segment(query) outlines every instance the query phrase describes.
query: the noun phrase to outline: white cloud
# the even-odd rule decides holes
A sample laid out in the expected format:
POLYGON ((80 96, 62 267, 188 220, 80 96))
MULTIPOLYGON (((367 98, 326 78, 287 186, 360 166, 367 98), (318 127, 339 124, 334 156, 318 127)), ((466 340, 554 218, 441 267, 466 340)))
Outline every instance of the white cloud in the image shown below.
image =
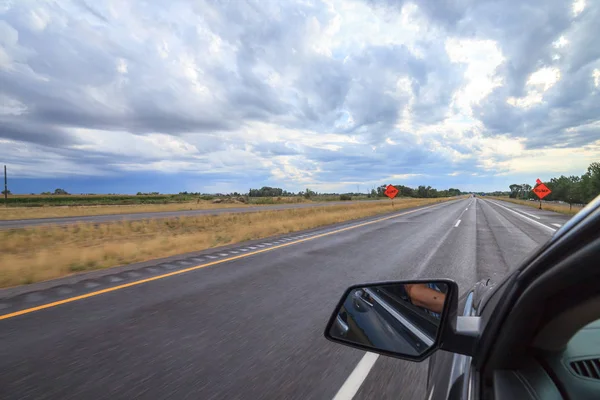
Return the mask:
POLYGON ((495 75, 496 70, 504 60, 502 53, 495 42, 490 40, 478 40, 451 38, 446 40, 445 44, 445 48, 452 62, 457 63, 463 63, 467 65, 464 75, 464 79, 466 83, 454 96, 454 102, 461 111, 467 115, 471 115, 471 104, 477 104, 488 95, 492 92, 492 90, 502 84, 502 80, 495 75))
POLYGON ((561 35, 554 43, 553 41, 553 46, 558 49, 562 48, 568 45, 569 43, 569 42, 565 37, 561 35))
POLYGON ((50 16, 47 11, 42 8, 39 8, 30 10, 27 20, 28 25, 32 30, 40 32, 46 29, 50 20, 50 16))
MULTIPOLYGON (((0 20, 0 119, 4 128, 0 134, 11 145, 0 150, 0 156, 11 156, 17 172, 29 177, 44 168, 44 175, 117 174, 136 172, 209 173, 219 177, 241 174, 242 185, 252 176, 290 185, 330 188, 361 184, 376 184, 380 179, 415 182, 420 179, 464 179, 547 168, 552 157, 579 167, 600 154, 592 136, 600 129, 591 121, 598 116, 593 106, 600 80, 596 42, 585 35, 583 23, 598 13, 598 3, 579 1, 572 3, 572 15, 555 4, 537 7, 529 24, 507 23, 532 11, 517 4, 499 10, 484 1, 480 6, 459 8, 447 3, 433 9, 428 2, 317 1, 261 2, 173 2, 168 7, 157 1, 140 8, 135 2, 108 0, 90 3, 62 2, 35 3, 17 2, 4 7, 0 20), (547 149, 533 150, 531 143, 547 137, 547 149), (582 112, 575 120, 563 116, 576 108, 582 112), (560 134, 570 142, 555 144, 560 134), (502 18, 490 17, 491 9, 502 18)), ((211 187, 224 187, 215 181, 211 187)))
POLYGON ((580 175, 593 162, 597 162, 600 154, 600 139, 584 148, 575 149, 571 148, 561 149, 530 150, 524 151, 517 156, 505 161, 498 161, 499 166, 505 175, 510 174, 529 174, 542 173, 548 176, 575 174, 573 175, 580 175), (568 164, 563 161, 568 159, 568 164))
POLYGON ((123 59, 119 59, 117 63, 117 71, 122 74, 127 74, 128 70, 128 67, 127 62, 123 59))
POLYGON ((574 15, 576 16, 578 15, 585 9, 586 5, 586 0, 575 0, 574 2, 573 0, 572 10, 574 15))
POLYGON ((533 106, 542 102, 544 97, 544 93, 554 86, 561 78, 560 69, 547 67, 538 70, 531 75, 527 81, 527 88, 528 92, 526 96, 520 98, 510 97, 507 99, 507 103, 513 106, 524 108, 527 108, 533 106))

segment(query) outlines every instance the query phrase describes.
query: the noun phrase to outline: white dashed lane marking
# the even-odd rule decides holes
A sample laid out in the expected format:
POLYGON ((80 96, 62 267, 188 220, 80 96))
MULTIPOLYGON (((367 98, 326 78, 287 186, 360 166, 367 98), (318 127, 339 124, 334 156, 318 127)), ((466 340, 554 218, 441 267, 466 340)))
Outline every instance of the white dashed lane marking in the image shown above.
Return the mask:
POLYGON ((333 400, 351 400, 355 395, 366 378, 379 356, 379 355, 375 353, 367 352, 360 361, 335 396, 333 400))

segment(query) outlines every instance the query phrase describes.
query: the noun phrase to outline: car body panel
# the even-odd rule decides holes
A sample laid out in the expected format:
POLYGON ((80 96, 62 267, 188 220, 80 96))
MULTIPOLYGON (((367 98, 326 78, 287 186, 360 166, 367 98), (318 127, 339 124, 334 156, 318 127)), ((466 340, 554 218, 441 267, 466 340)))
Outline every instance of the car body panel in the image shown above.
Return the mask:
MULTIPOLYGON (((427 385, 427 399, 435 400, 456 399, 468 399, 471 375, 471 357, 442 350, 437 350, 430 358, 427 385)), ((496 286, 492 283, 490 279, 484 279, 475 284, 472 288, 459 299, 459 307, 462 307, 462 316, 479 316, 481 311, 481 306, 486 299, 495 292, 496 286)))

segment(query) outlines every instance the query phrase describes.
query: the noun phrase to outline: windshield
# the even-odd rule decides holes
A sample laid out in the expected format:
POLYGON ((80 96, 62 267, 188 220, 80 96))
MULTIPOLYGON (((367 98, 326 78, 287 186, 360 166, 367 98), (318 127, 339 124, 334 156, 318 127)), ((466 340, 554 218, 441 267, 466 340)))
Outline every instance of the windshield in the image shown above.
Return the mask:
MULTIPOLYGON (((481 279, 497 285, 577 219, 576 215, 600 193, 600 2, 591 0, 418 0, 0 0, 0 326, 0 384, 4 398, 93 398, 98 396, 134 398, 335 398, 365 353, 334 347, 322 338, 322 328, 346 287, 372 282, 429 279, 453 279, 463 297, 481 279)), ((364 382, 354 384, 356 398, 426 398, 427 372, 413 365, 383 364, 369 355, 364 382)), ((397 323, 383 312, 372 319, 383 329, 397 323)), ((441 316, 441 296, 429 316, 441 316)), ((340 320, 338 330, 351 329, 351 322, 340 320)), ((382 340, 381 331, 370 332, 372 342, 382 340)))

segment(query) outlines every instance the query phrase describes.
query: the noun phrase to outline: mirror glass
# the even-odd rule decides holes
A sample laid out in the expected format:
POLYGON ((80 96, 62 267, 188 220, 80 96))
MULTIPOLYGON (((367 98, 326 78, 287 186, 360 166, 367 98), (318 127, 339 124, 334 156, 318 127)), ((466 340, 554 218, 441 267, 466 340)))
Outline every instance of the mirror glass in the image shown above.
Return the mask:
POLYGON ((448 283, 431 281, 415 283, 397 283, 378 285, 367 285, 363 287, 351 289, 338 311, 329 332, 331 338, 343 342, 370 347, 376 351, 381 350, 407 357, 417 357, 434 347, 448 291, 448 283))

